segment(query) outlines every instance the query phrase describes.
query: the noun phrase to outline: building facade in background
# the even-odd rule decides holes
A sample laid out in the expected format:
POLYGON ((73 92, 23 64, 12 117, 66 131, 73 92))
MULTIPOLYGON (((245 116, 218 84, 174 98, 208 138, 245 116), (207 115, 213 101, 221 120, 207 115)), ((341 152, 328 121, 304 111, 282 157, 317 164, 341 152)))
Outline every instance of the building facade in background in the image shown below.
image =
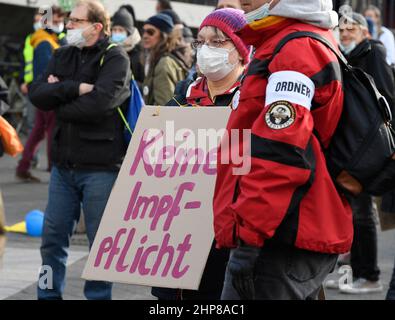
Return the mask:
MULTIPOLYGON (((388 26, 395 29, 395 0, 333 0, 336 11, 340 8, 340 6, 344 4, 348 4, 352 6, 354 10, 358 12, 362 12, 369 4, 373 4, 377 6, 382 10, 383 14, 384 25, 388 26)), ((199 4, 204 5, 215 6, 218 0, 172 0, 175 2, 182 2, 199 4)))

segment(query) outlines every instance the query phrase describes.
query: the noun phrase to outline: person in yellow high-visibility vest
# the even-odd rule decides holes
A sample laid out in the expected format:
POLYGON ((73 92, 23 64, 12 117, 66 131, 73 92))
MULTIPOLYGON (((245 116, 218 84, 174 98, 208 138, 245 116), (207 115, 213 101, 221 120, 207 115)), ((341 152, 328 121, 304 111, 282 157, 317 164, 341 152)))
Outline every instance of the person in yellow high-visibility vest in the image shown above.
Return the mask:
MULTIPOLYGON (((26 38, 25 40, 25 44, 23 52, 24 58, 24 79, 23 77, 24 82, 21 87, 22 92, 25 94, 29 93, 28 92, 28 86, 33 80, 33 66, 34 52, 34 48, 32 44, 31 45, 31 41, 33 34, 29 34, 26 38)), ((35 32, 41 29, 41 24, 40 20, 42 16, 38 13, 36 13, 34 17, 34 22, 33 27, 35 32)))
MULTIPOLYGON (((24 51, 23 49, 24 65, 22 83, 20 88, 22 93, 26 96, 28 95, 28 87, 33 81, 34 77, 33 70, 34 48, 31 43, 31 40, 34 33, 27 35, 25 40, 24 51)), ((27 107, 27 133, 30 134, 34 124, 35 111, 35 107, 28 100, 27 107)), ((38 31, 41 27, 40 18, 41 20, 41 16, 38 12, 34 15, 33 24, 34 32, 38 31)))
MULTIPOLYGON (((34 33, 28 35, 25 40, 25 43, 23 53, 24 59, 23 82, 20 88, 23 94, 27 96, 28 92, 28 86, 33 82, 34 76, 33 69, 34 51, 34 47, 31 42, 32 42, 32 38, 35 32, 42 29, 41 22, 42 15, 37 11, 34 16, 33 23, 34 33)), ((34 125, 35 107, 29 102, 27 108, 27 131, 29 135, 34 125)), ((61 45, 63 45, 65 40, 66 35, 63 31, 62 33, 58 34, 58 39, 61 45)))
MULTIPOLYGON (((30 44, 33 48, 33 80, 37 79, 44 73, 53 54, 64 42, 59 40, 59 35, 64 31, 64 21, 65 13, 60 7, 52 6, 52 20, 40 28, 32 35, 30 44)), ((31 164, 38 147, 41 142, 47 135, 47 140, 48 172, 51 168, 51 159, 50 154, 52 133, 55 123, 55 113, 46 113, 36 108, 35 113, 34 125, 25 146, 25 149, 16 169, 16 178, 24 182, 40 182, 40 179, 32 175, 30 171, 31 164)), ((40 21, 44 17, 40 15, 40 21)))

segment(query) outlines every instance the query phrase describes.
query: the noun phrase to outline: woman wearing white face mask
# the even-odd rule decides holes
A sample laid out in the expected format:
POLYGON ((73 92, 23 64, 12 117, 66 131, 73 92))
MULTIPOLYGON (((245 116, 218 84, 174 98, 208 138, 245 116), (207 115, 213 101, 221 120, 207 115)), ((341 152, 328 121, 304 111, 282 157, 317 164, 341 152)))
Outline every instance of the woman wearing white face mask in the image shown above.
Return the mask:
POLYGON ((240 79, 249 60, 250 56, 250 50, 235 33, 247 23, 242 10, 228 8, 214 11, 204 20, 200 27, 197 40, 192 43, 197 52, 197 69, 203 75, 194 82, 186 87, 186 92, 176 96, 167 104, 173 106, 182 105, 217 106, 231 106, 237 109, 238 98, 239 94, 237 89, 240 85, 240 79))
MULTIPOLYGON (((201 25, 197 40, 194 45, 198 52, 197 57, 197 65, 202 76, 186 88, 187 93, 178 95, 169 102, 168 106, 231 106, 236 110, 238 102, 238 89, 245 65, 249 62, 250 50, 235 33, 247 24, 242 11, 228 8, 215 11, 208 16, 201 25)), ((220 300, 224 280, 225 270, 229 255, 229 250, 216 250, 214 242, 202 278, 199 290, 195 291, 189 290, 158 288, 152 288, 152 294, 162 300, 220 300)))

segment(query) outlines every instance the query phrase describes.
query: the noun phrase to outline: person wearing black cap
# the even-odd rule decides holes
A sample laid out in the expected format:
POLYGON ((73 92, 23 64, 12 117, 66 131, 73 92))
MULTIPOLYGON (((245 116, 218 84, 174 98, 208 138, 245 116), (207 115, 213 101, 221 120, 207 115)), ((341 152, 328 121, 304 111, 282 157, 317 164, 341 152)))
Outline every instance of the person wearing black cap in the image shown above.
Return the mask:
POLYGON ((140 87, 141 87, 144 80, 144 68, 141 62, 140 55, 141 57, 141 38, 140 34, 138 30, 134 25, 134 19, 132 15, 128 9, 122 6, 114 15, 112 18, 112 22, 111 37, 112 42, 122 45, 128 54, 130 59, 132 72, 135 79, 140 87))
POLYGON ((156 9, 157 13, 161 13, 163 10, 172 9, 172 6, 170 0, 158 0, 157 2, 156 9))
POLYGON ((145 101, 147 105, 164 105, 171 99, 177 83, 185 78, 192 64, 192 51, 190 46, 185 45, 182 38, 182 33, 178 30, 174 30, 174 24, 170 16, 160 13, 150 18, 144 23, 143 32, 143 46, 145 50, 144 56, 145 74, 145 78, 143 86, 143 93, 145 101))
POLYGON ((173 22, 175 31, 176 30, 181 30, 183 38, 186 43, 191 43, 195 40, 193 36, 192 30, 183 22, 182 21, 179 16, 174 10, 170 9, 166 9, 161 12, 163 14, 170 16, 173 22))
POLYGON ((165 14, 171 17, 172 20, 175 27, 178 25, 182 25, 182 22, 179 16, 174 10, 170 9, 167 9, 160 12, 163 14, 165 14))
MULTIPOLYGON (((357 198, 353 198, 349 199, 353 211, 354 233, 354 237, 351 252, 351 266, 353 270, 354 282, 340 287, 341 293, 356 294, 366 294, 383 291, 383 287, 379 280, 380 276, 380 270, 378 266, 377 255, 377 233, 375 219, 375 207, 373 201, 373 197, 367 194, 362 194, 357 198)), ((384 95, 390 106, 394 106, 394 94, 395 90, 394 79, 390 66, 386 62, 386 50, 382 43, 376 40, 371 40, 368 28, 368 23, 362 15, 357 13, 352 13, 342 17, 339 24, 340 34, 340 48, 350 64, 354 67, 360 68, 372 76, 380 93, 384 95)), ((338 289, 339 285, 338 281, 333 280, 329 280, 325 283, 327 288, 338 289)))

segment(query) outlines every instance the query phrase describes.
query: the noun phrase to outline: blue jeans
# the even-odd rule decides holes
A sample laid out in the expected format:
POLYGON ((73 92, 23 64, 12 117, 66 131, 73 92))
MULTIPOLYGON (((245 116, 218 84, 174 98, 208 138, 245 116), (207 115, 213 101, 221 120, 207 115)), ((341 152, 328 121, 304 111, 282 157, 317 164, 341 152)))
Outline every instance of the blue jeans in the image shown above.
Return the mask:
MULTIPOLYGON (((70 244, 70 239, 72 235, 80 216, 81 208, 83 209, 89 246, 91 248, 103 214, 106 205, 118 173, 116 172, 97 172, 62 169, 55 166, 52 170, 49 188, 49 196, 47 208, 45 214, 41 249, 42 265, 47 266, 52 268, 53 276, 53 286, 49 289, 40 288, 40 280, 38 288, 38 299, 43 300, 49 300, 62 299, 65 283, 66 264, 68 255, 67 250, 70 244)), ((84 289, 85 297, 90 300, 107 300, 111 299, 112 284, 107 282, 95 281, 86 281, 84 289)))

